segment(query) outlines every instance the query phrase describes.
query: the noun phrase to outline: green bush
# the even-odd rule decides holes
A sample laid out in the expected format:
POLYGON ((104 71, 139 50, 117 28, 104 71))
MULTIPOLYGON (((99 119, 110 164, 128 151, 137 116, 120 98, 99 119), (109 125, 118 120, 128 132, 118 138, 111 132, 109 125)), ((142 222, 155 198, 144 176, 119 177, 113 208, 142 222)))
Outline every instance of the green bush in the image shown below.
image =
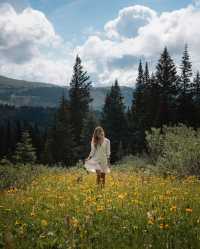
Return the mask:
POLYGON ((31 182, 33 179, 35 177, 45 171, 48 170, 46 166, 40 165, 34 165, 34 168, 33 166, 28 164, 24 165, 25 164, 19 164, 15 165, 11 163, 8 161, 3 160, 1 161, 0 162, 0 190, 5 189, 12 187, 14 187, 19 188, 17 187, 23 188, 26 184, 31 182))
POLYGON ((155 166, 157 166, 160 171, 164 173, 170 173, 177 174, 181 176, 186 175, 200 175, 200 129, 196 130, 183 124, 178 124, 180 125, 170 127, 164 126, 162 130, 158 128, 152 128, 150 132, 146 132, 146 140, 149 151, 150 156, 155 166))

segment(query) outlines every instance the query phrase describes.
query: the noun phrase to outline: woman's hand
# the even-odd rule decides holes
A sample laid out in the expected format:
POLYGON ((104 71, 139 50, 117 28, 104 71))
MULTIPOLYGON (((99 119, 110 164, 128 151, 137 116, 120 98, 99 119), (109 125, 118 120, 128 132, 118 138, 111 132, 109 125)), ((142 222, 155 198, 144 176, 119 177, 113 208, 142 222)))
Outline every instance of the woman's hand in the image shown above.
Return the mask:
POLYGON ((89 157, 84 160, 87 161, 92 157, 89 157))
POLYGON ((109 169, 111 167, 110 158, 107 158, 108 165, 109 169))

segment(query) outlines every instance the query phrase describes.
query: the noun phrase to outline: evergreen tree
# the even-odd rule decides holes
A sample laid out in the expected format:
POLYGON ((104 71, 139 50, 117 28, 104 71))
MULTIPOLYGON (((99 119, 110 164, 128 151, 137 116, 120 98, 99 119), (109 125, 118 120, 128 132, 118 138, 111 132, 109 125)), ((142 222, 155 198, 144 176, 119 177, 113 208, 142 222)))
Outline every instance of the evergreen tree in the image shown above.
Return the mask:
POLYGON ((163 52, 161 55, 157 65, 156 66, 156 71, 155 75, 156 79, 159 89, 159 103, 157 113, 157 119, 155 123, 157 127, 157 125, 162 127, 164 123, 165 124, 173 124, 175 121, 175 112, 176 108, 177 86, 178 76, 177 74, 176 67, 173 60, 169 54, 167 47, 165 47, 163 52))
POLYGON ((6 155, 6 147, 5 149, 6 145, 6 137, 5 126, 3 125, 1 125, 0 130, 0 138, 1 136, 0 143, 0 156, 1 158, 6 155))
MULTIPOLYGON (((143 99, 143 107, 140 108, 143 108, 143 115, 140 117, 142 118, 141 122, 143 125, 143 129, 145 130, 151 127, 153 123, 154 119, 154 115, 155 111, 153 108, 153 104, 155 101, 155 99, 153 97, 156 86, 154 90, 154 87, 156 82, 153 74, 153 72, 151 78, 150 76, 148 67, 148 63, 146 62, 145 66, 144 77, 144 92, 142 97, 143 99)), ((157 96, 154 96, 155 97, 157 98, 157 96)))
POLYGON ((193 80, 193 91, 194 99, 196 102, 200 102, 200 72, 198 71, 197 70, 196 75, 193 80))
POLYGON ((27 164, 25 163, 34 164, 36 161, 36 154, 35 149, 32 145, 32 141, 28 131, 24 131, 22 134, 22 136, 21 141, 17 143, 16 149, 15 153, 13 157, 14 162, 19 163, 20 163, 27 164))
POLYGON ((99 124, 99 122, 94 112, 92 111, 90 111, 86 116, 83 123, 83 127, 81 135, 81 140, 80 144, 81 148, 80 147, 81 154, 81 158, 86 158, 88 156, 91 149, 91 141, 94 130, 99 124))
POLYGON ((36 149, 36 154, 39 161, 41 160, 41 156, 44 144, 43 146, 42 135, 42 134, 37 124, 38 123, 34 123, 34 126, 32 127, 30 135, 31 135, 33 144, 36 149))
POLYGON ((179 89, 182 93, 183 94, 188 94, 186 93, 190 92, 191 86, 192 68, 192 63, 190 61, 190 57, 188 51, 188 47, 186 43, 185 46, 184 51, 183 53, 181 67, 180 65, 181 71, 180 84, 179 89))
POLYGON ((55 127, 52 127, 48 129, 44 145, 44 150, 42 156, 42 161, 44 164, 53 165, 54 162, 55 164, 55 161, 53 155, 53 147, 55 127))
POLYGON ((118 161, 122 159, 125 154, 122 143, 121 139, 118 145, 117 158, 118 161))
POLYGON ((89 80, 89 76, 87 75, 87 71, 84 71, 82 66, 80 57, 78 55, 76 58, 75 64, 73 68, 73 75, 70 84, 69 94, 70 108, 71 121, 73 130, 74 137, 77 148, 79 148, 84 119, 87 114, 89 110, 89 105, 92 100, 93 100, 90 96, 91 81, 89 80))
POLYGON ((154 74, 155 73, 152 73, 150 79, 150 83, 148 87, 147 88, 147 93, 146 100, 148 104, 146 108, 147 108, 146 112, 148 117, 148 121, 147 126, 149 128, 151 128, 152 126, 155 127, 158 125, 157 119, 158 121, 158 107, 160 103, 159 102, 159 96, 160 90, 158 82, 154 74))
MULTIPOLYGON (((76 154, 77 152, 75 148, 75 144, 71 126, 70 111, 69 101, 65 99, 64 94, 61 99, 59 107, 57 112, 55 116, 55 123, 52 130, 52 137, 47 140, 46 149, 51 150, 54 162, 63 164, 64 165, 68 167, 73 165, 75 162, 76 154)), ((50 153, 50 150, 46 152, 50 153)))
POLYGON ((112 149, 111 158, 111 162, 115 162, 118 158, 118 149, 120 141, 122 142, 123 146, 127 146, 127 122, 125 114, 125 106, 123 101, 124 97, 122 96, 120 88, 118 84, 118 83, 117 79, 114 84, 114 85, 111 86, 110 92, 108 92, 106 96, 105 101, 102 112, 101 123, 105 130, 105 132, 110 140, 111 140, 111 151, 112 149))
POLYGON ((188 51, 188 47, 186 43, 182 58, 182 62, 180 67, 181 71, 181 74, 178 86, 179 87, 178 104, 178 118, 179 122, 185 123, 191 125, 192 125, 194 116, 194 107, 192 97, 192 85, 191 81, 192 73, 192 64, 190 61, 190 57, 188 51))
POLYGON ((148 64, 146 61, 145 65, 144 78, 144 83, 145 85, 149 85, 150 83, 150 78, 148 64))
POLYGON ((144 121, 146 117, 145 114, 145 106, 146 102, 145 97, 145 90, 146 86, 145 84, 148 80, 148 74, 149 74, 148 70, 148 66, 146 63, 145 72, 145 76, 143 69, 141 60, 140 60, 138 68, 138 75, 136 81, 136 86, 134 91, 133 92, 132 102, 131 109, 131 113, 132 117, 129 120, 130 133, 129 139, 131 140, 130 145, 131 143, 132 153, 134 153, 140 151, 144 148, 144 137, 145 123, 144 121))
POLYGON ((132 112, 130 107, 129 106, 126 113, 127 125, 127 143, 126 154, 129 155, 127 154, 132 154, 133 152, 134 137, 133 135, 135 130, 133 117, 132 112))
POLYGON ((193 101, 195 108, 195 125, 196 127, 200 127, 200 74, 198 70, 193 80, 193 101))
POLYGON ((134 91, 133 92, 132 105, 131 107, 133 115, 134 115, 138 122, 139 122, 139 116, 141 116, 143 111, 144 111, 144 91, 145 87, 144 80, 144 74, 141 60, 140 59, 138 70, 138 76, 136 80, 136 86, 134 91))

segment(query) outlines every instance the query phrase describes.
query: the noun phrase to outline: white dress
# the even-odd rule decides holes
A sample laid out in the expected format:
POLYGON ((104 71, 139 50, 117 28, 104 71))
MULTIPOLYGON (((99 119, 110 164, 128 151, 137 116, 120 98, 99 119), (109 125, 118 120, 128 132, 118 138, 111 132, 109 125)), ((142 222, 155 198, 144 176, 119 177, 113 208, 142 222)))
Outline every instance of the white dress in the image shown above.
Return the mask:
POLYGON ((109 139, 105 137, 103 142, 100 146, 100 144, 98 144, 96 149, 94 145, 91 141, 91 150, 89 156, 92 159, 87 160, 84 165, 87 170, 91 172, 96 172, 96 170, 99 170, 104 173, 110 173, 110 169, 108 165, 108 158, 109 158, 111 153, 110 146, 110 141, 109 139))

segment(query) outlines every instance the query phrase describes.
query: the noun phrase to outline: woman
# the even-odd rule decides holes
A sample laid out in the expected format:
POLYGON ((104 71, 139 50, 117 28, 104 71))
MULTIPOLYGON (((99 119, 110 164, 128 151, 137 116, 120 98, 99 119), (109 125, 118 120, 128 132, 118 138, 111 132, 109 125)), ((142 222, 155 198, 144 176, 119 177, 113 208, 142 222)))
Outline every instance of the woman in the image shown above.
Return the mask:
POLYGON ((101 126, 97 126, 94 131, 91 143, 91 149, 90 153, 88 157, 85 161, 85 166, 88 171, 92 172, 96 172, 97 177, 96 180, 96 184, 99 185, 102 179, 102 183, 101 186, 105 186, 105 177, 106 173, 110 173, 110 156, 111 152, 110 147, 110 141, 109 139, 105 137, 105 134, 103 129, 101 126))

